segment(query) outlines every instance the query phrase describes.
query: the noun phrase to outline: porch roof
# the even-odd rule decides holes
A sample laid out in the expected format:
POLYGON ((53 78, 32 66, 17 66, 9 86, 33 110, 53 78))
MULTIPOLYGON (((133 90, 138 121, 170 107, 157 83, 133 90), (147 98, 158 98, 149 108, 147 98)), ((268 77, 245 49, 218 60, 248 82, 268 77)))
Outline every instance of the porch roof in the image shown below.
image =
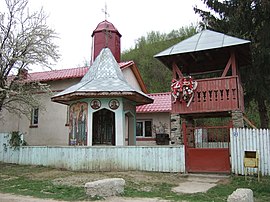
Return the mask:
POLYGON ((147 113, 164 112, 171 112, 172 108, 171 97, 171 92, 166 92, 162 93, 158 93, 148 94, 150 98, 151 98, 155 101, 151 104, 149 104, 138 106, 136 108, 136 112, 139 113, 147 113))

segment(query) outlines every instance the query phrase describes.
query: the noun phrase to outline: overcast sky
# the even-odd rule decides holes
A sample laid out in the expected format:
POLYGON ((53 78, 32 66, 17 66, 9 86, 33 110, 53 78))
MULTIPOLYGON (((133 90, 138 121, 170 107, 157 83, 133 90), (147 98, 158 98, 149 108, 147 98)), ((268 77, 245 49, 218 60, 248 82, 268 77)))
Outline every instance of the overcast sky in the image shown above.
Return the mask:
MULTIPOLYGON (((62 56, 58 63, 51 68, 55 69, 73 68, 84 65, 84 61, 90 61, 92 40, 91 34, 98 24, 105 19, 105 15, 102 11, 105 6, 105 0, 29 0, 30 10, 39 10, 42 6, 49 17, 47 23, 51 27, 59 34, 59 38, 56 42, 59 47, 60 52, 62 56)), ((147 33, 153 31, 159 31, 162 33, 167 33, 174 29, 178 29, 199 21, 199 17, 194 13, 193 8, 196 4, 200 7, 204 6, 201 0, 106 0, 107 8, 109 15, 107 20, 114 24, 114 25, 122 35, 121 40, 121 51, 126 50, 134 46, 136 40, 142 36, 146 36, 147 33)))

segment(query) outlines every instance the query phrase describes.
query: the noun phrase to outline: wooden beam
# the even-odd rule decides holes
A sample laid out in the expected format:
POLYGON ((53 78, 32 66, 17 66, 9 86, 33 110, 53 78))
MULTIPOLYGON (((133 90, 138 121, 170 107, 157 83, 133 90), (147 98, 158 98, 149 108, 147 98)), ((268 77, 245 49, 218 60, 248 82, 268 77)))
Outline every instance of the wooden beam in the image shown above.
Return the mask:
POLYGON ((202 75, 214 73, 219 73, 223 70, 211 70, 213 71, 208 71, 196 73, 190 73, 190 76, 202 75))
POLYGON ((176 78, 177 74, 175 69, 173 64, 172 66, 173 76, 172 74, 173 78, 177 79, 176 78))
POLYGON ((235 76, 237 75, 237 67, 235 53, 234 51, 231 51, 231 63, 232 71, 232 75, 235 76))
POLYGON ((176 64, 177 63, 173 63, 172 67, 173 71, 173 74, 176 74, 172 76, 174 76, 174 78, 176 78, 177 74, 180 79, 181 77, 182 79, 183 75, 179 68, 176 64))
POLYGON ((188 54, 197 62, 197 58, 195 57, 193 53, 188 54))
POLYGON ((224 70, 221 77, 225 77, 227 75, 228 71, 231 66, 232 62, 232 58, 230 57, 224 70))
POLYGON ((245 122, 253 128, 253 129, 257 129, 257 128, 244 114, 243 117, 244 121, 247 121, 245 122))

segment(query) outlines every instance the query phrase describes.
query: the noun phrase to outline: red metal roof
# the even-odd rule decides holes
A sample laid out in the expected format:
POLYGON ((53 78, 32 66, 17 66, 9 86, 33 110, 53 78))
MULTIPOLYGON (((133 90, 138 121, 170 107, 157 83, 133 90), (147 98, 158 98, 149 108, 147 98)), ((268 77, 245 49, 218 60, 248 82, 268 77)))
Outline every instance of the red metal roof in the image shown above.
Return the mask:
POLYGON ((101 22, 97 25, 97 26, 95 30, 93 31, 92 36, 93 38, 94 34, 94 33, 98 32, 102 32, 103 30, 107 30, 113 32, 114 32, 120 35, 121 38, 121 34, 119 32, 112 23, 106 20, 105 20, 101 22))
POLYGON ((89 67, 81 67, 77 68, 65 69, 60 70, 56 70, 40 72, 29 73, 27 79, 27 80, 32 81, 49 81, 66 79, 71 78, 80 78, 84 76, 88 70, 89 67))
POLYGON ((162 112, 171 112, 171 94, 170 92, 167 92, 163 93, 159 93, 149 94, 147 95, 151 98, 155 100, 154 101, 152 104, 148 104, 139 106, 136 107, 136 112, 139 113, 145 113, 162 112))
MULTIPOLYGON (((81 78, 85 75, 89 68, 90 67, 77 67, 79 68, 74 68, 58 70, 47 71, 41 72, 37 72, 29 73, 27 76, 27 80, 30 81, 42 81, 40 82, 49 81, 60 80, 64 79, 77 78, 81 78)), ((133 61, 129 61, 127 62, 120 62, 119 65, 121 69, 123 69, 134 63, 133 61)))
MULTIPOLYGON (((68 69, 56 70, 40 72, 29 73, 27 76, 27 80, 30 81, 42 81, 40 82, 51 81, 60 80, 72 78, 81 78, 85 75, 89 68, 90 67, 80 67, 76 68, 72 68, 68 69)), ((161 93, 147 94, 150 98, 154 99, 154 103, 150 104, 143 105, 136 107, 136 112, 139 113, 143 113, 164 112, 171 112, 171 93, 169 92, 164 92, 166 93, 161 93)), ((128 61, 126 62, 120 62, 119 65, 122 70, 131 65, 135 63, 132 61, 128 61)))

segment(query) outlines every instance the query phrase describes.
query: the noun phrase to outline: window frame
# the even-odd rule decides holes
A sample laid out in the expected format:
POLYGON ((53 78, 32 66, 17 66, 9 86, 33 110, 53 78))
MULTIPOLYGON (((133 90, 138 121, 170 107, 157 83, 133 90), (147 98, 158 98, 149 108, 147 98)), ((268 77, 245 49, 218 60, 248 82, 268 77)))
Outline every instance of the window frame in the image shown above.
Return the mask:
POLYGON ((68 104, 67 108, 66 117, 66 121, 65 126, 69 126, 70 122, 70 107, 68 104))
POLYGON ((39 109, 37 106, 36 108, 32 108, 31 113, 30 127, 33 128, 38 127, 39 121, 39 109))
POLYGON ((152 130, 153 125, 153 121, 150 119, 137 119, 136 122, 136 138, 153 138, 153 128, 152 130), (150 122, 151 124, 151 136, 146 136, 146 122, 150 122), (140 136, 137 135, 137 123, 142 123, 142 135, 140 136))

